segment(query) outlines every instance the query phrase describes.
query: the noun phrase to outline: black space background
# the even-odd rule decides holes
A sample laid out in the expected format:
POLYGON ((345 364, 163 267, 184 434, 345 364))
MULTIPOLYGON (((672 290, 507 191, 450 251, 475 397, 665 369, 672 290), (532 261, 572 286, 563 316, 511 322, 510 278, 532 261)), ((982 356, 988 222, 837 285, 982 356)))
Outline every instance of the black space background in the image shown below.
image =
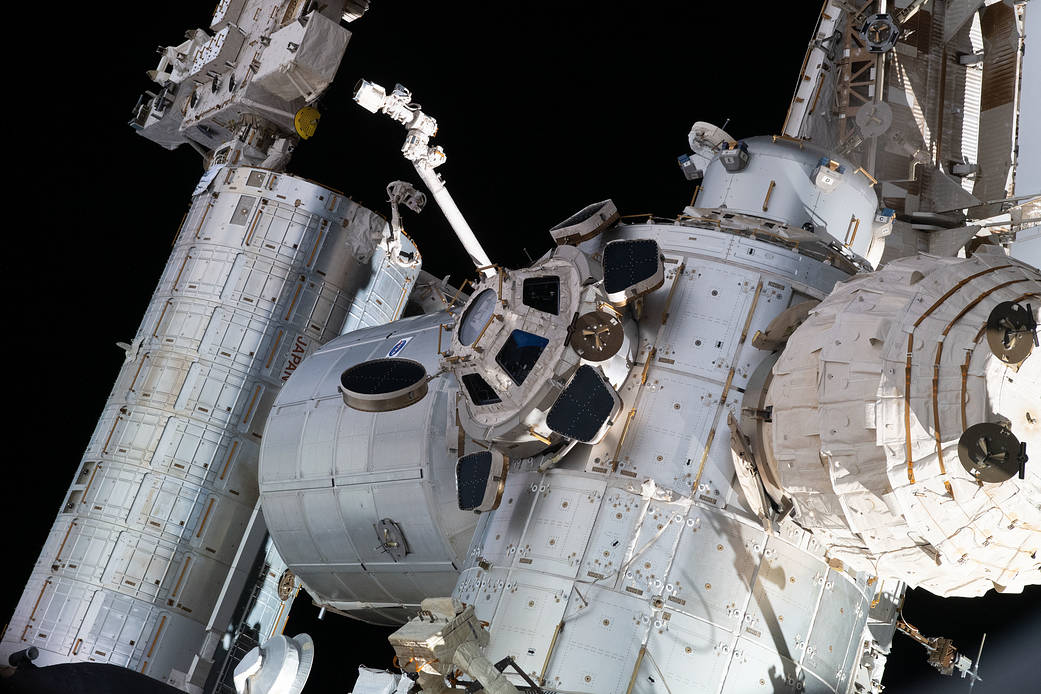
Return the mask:
MULTIPOLYGON (((338 80, 319 105, 323 114, 316 137, 297 148, 290 171, 340 190, 385 215, 384 186, 394 178, 419 183, 398 151, 405 133, 401 125, 363 111, 349 97, 360 76, 389 87, 400 80, 440 125, 437 139, 449 156, 440 173, 493 260, 516 268, 550 247, 548 228, 590 202, 611 196, 624 214, 652 212, 673 217, 689 201, 691 192, 674 159, 687 150, 686 133, 696 119, 722 124, 736 137, 779 132, 820 3, 614 3, 401 2, 373 0, 371 12, 355 24, 338 80)), ((152 86, 143 73, 156 64, 155 46, 179 43, 188 27, 207 26, 214 2, 40 5, 9 27, 26 49, 8 52, 5 131, 7 137, 5 293, 6 451, 0 498, 5 530, 0 620, 9 619, 124 357, 114 343, 131 339, 157 282, 202 164, 188 146, 168 153, 125 126, 138 93, 152 86)), ((917 590, 908 596, 904 615, 926 634, 951 636, 973 658, 982 632, 989 632, 978 692, 1039 691, 1036 664, 1041 655, 1041 588, 1018 595, 942 600, 917 590)), ((331 614, 319 622, 307 596, 301 592, 286 633, 309 632, 317 641, 316 665, 305 692, 349 692, 358 661, 381 668, 391 665, 387 633, 331 614)), ((425 270, 459 281, 473 271, 433 200, 418 218, 407 212, 406 227, 422 250, 425 270)), ((884 681, 892 692, 965 692, 968 682, 943 677, 927 666, 920 646, 898 636, 884 681)))

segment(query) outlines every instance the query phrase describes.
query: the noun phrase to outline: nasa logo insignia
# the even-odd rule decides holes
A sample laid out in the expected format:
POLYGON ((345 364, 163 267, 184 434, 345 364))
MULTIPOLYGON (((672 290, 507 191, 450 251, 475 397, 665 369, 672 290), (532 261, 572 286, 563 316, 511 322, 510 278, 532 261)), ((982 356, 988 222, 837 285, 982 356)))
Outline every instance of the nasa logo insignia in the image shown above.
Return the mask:
POLYGON ((407 337, 399 340, 391 349, 387 354, 388 358, 394 357, 400 353, 412 339, 412 337, 407 337))

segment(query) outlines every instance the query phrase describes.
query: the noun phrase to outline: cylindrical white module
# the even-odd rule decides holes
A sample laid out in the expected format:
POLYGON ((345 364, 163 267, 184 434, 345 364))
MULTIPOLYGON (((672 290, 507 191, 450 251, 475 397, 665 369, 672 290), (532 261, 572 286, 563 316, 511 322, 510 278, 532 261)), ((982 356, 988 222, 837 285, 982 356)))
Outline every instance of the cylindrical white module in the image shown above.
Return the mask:
POLYGON ((440 344, 449 344, 452 315, 445 312, 400 320, 390 325, 356 331, 332 341, 305 361, 280 393, 269 418, 261 451, 259 482, 267 526, 282 558, 318 604, 373 624, 401 624, 415 614, 423 597, 451 593, 471 538, 477 517, 457 507, 454 471, 459 449, 467 439, 456 415, 457 385, 452 374, 439 374, 440 344), (372 387, 355 392, 343 375, 350 371, 372 387), (341 384, 348 386, 348 398, 364 411, 346 404, 341 384))
MULTIPOLYGON (((552 691, 615 694, 674 692, 847 692, 860 675, 859 662, 875 641, 872 626, 886 640, 895 619, 890 600, 873 607, 871 575, 845 572, 830 565, 823 546, 793 521, 765 522, 751 510, 760 499, 747 500, 736 481, 729 418, 740 419, 746 390, 771 351, 755 347, 753 337, 794 304, 821 299, 848 275, 779 244, 689 224, 627 224, 604 232, 603 242, 654 240, 664 256, 664 284, 618 314, 621 321, 638 323, 634 363, 617 390, 624 406, 603 440, 593 445, 578 444, 550 470, 540 458, 512 462, 498 509, 482 516, 453 597, 474 607, 478 618, 489 623, 488 659, 494 663, 509 655, 533 679, 552 691)), ((471 366, 459 361, 450 367, 465 375, 471 366)), ((604 253, 583 245, 598 260, 604 253)), ((457 330, 466 330, 465 309, 457 330)))
POLYGON ((829 548, 829 554, 857 570, 900 580, 943 596, 979 596, 991 589, 1013 593, 1041 580, 1041 467, 1037 462, 1021 463, 1041 449, 1041 352, 1034 345, 1038 308, 1041 303, 1041 277, 1035 269, 1011 259, 998 250, 983 248, 967 259, 920 256, 893 261, 876 273, 860 276, 837 287, 793 334, 774 369, 766 403, 772 410, 772 422, 763 425, 767 455, 796 506, 796 520, 829 548))
MULTIPOLYGON (((366 294, 372 273, 371 259, 386 226, 385 220, 334 191, 289 175, 248 167, 224 168, 194 199, 177 235, 171 255, 48 538, 0 645, 0 661, 13 651, 33 646, 40 650, 39 665, 80 660, 114 663, 183 687, 208 629, 224 632, 239 595, 219 596, 226 583, 237 585, 231 567, 257 499, 256 466, 265 418, 278 391, 307 354, 338 334, 350 308, 375 300, 394 307, 388 315, 399 316, 408 290, 404 275, 389 297, 366 294)), ((234 570, 248 573, 250 561, 243 561, 234 570)))
POLYGON ((800 238, 838 244, 875 266, 881 259, 891 213, 879 210, 879 200, 873 186, 874 180, 861 169, 825 149, 804 141, 775 136, 747 138, 735 149, 721 149, 705 167, 703 182, 696 198, 696 208, 715 209, 724 214, 740 214, 772 220, 774 224, 787 224, 793 229, 809 231, 800 238))

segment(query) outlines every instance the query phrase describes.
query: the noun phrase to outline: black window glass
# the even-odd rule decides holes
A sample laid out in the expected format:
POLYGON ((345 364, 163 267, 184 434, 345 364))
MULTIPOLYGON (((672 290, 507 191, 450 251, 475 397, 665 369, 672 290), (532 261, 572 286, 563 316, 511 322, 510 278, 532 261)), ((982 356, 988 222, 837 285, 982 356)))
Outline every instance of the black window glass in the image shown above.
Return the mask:
POLYGON ((458 507, 462 510, 471 510, 479 506, 483 500, 490 475, 493 455, 490 451, 483 451, 466 455, 458 459, 456 470, 456 480, 458 507))
POLYGON ((471 373, 461 376, 462 382, 468 393, 472 402, 476 405, 487 405, 499 403, 501 400, 491 386, 477 373, 471 373))
POLYGON ((517 385, 521 385, 535 364, 548 343, 548 339, 522 330, 513 330, 496 356, 496 361, 517 385))
POLYGON ((417 362, 403 359, 386 358, 373 360, 355 365, 342 373, 340 381, 344 389, 356 393, 367 395, 377 395, 395 392, 413 385, 423 380, 427 376, 424 367, 417 362))
POLYGON ((582 365, 576 372, 571 381, 558 398, 547 414, 547 425, 554 431, 571 439, 586 442, 592 441, 611 415, 614 405, 614 401, 608 387, 594 369, 587 365, 582 365))
POLYGON ((556 276, 525 278, 522 288, 522 299, 524 304, 537 310, 555 315, 559 313, 559 299, 560 279, 556 276))
POLYGON ((605 289, 609 294, 621 291, 653 276, 658 269, 659 247, 654 240, 626 240, 611 242, 605 247, 603 263, 605 289))

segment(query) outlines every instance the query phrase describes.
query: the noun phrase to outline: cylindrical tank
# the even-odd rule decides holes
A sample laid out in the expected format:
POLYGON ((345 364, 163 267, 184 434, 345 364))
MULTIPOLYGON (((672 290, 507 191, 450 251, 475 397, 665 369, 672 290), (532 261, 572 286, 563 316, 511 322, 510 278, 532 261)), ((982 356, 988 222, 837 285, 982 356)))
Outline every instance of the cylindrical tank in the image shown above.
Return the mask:
POLYGON ((456 415, 457 386, 453 375, 440 373, 439 350, 449 343, 453 315, 443 312, 400 320, 390 325, 360 330, 338 338, 317 351, 298 368, 276 400, 268 421, 261 451, 259 483, 267 526, 281 556, 318 604, 374 624, 401 624, 414 615, 423 597, 449 594, 454 587, 477 517, 457 508, 454 470, 459 450, 468 441, 456 415), (370 385, 360 403, 368 412, 348 406, 341 388, 341 376, 351 368, 370 385), (379 400, 382 382, 393 382, 390 392, 426 392, 420 399, 406 406, 397 397, 379 400), (405 382, 388 372, 395 365, 407 369, 405 382))
POLYGON ((943 596, 979 596, 991 589, 1014 592, 1041 580, 1041 471, 1032 461, 1020 473, 1019 456, 1041 449, 1041 361, 1030 326, 1041 303, 1041 277, 1035 269, 1007 257, 1000 250, 983 248, 968 259, 916 256, 888 263, 882 270, 841 284, 793 334, 774 368, 766 402, 773 420, 763 424, 768 458, 797 507, 797 521, 828 547, 831 555, 859 571, 897 579, 943 596), (1025 319, 1002 324, 1001 309, 1016 303, 1025 319), (990 458, 991 468, 971 472, 984 457, 990 458), (972 461, 973 446, 986 455, 972 461))
MULTIPOLYGON (((38 665, 80 660, 118 664, 182 686, 209 625, 223 634, 238 595, 217 602, 223 586, 233 584, 231 566, 256 501, 256 462, 266 415, 279 389, 306 355, 339 332, 351 305, 379 298, 396 306, 387 315, 400 315, 404 283, 391 296, 371 297, 363 292, 373 273, 370 260, 387 224, 382 218, 335 191, 289 175, 251 167, 223 168, 195 197, 176 237, 169 261, 154 294, 56 520, 0 645, 0 657, 32 645, 39 649, 38 665)), ((248 559, 236 571, 249 572, 248 559)))

